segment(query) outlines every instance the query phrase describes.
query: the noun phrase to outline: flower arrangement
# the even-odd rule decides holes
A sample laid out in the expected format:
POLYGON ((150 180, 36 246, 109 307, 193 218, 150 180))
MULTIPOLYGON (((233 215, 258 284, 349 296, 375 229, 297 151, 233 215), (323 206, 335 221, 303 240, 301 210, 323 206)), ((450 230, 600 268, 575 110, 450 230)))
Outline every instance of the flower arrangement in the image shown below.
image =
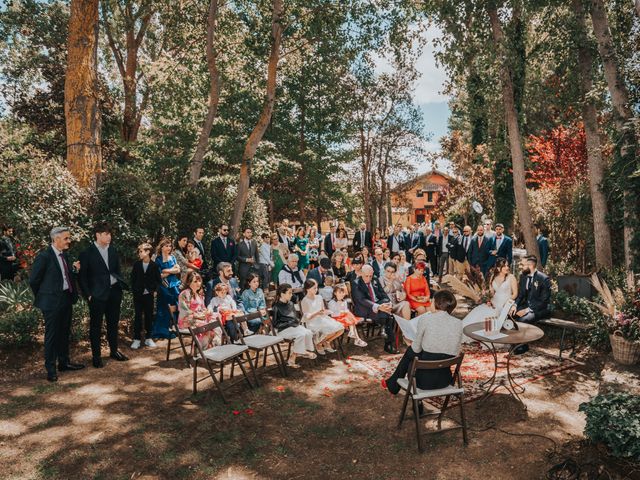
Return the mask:
POLYGON ((610 334, 618 333, 625 339, 634 342, 640 342, 640 288, 625 292, 618 288, 612 291, 608 286, 606 282, 602 280, 594 273, 591 278, 591 283, 599 294, 601 298, 601 303, 597 303, 591 302, 605 314, 607 326, 610 334))
POLYGON ((490 301, 492 297, 490 290, 482 273, 478 267, 469 266, 466 270, 462 280, 452 275, 446 275, 443 279, 443 283, 447 283, 453 288, 455 292, 462 296, 471 300, 474 304, 478 305, 486 303, 490 301))

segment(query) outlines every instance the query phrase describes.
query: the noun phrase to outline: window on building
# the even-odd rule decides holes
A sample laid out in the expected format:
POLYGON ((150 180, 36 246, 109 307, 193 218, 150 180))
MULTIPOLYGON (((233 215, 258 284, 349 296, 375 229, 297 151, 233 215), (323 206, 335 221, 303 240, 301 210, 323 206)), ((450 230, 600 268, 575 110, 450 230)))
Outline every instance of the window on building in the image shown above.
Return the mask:
POLYGON ((433 192, 428 192, 427 195, 427 201, 429 202, 433 202, 433 192))
POLYGON ((422 190, 418 190, 416 194, 417 198, 421 198, 423 197, 423 193, 422 190))

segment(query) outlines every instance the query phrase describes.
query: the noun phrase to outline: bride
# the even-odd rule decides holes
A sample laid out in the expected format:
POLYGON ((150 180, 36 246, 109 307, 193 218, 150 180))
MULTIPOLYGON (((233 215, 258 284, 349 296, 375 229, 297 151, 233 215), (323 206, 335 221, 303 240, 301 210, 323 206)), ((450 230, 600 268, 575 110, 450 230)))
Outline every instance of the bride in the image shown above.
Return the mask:
MULTIPOLYGON (((517 281, 514 275, 510 273, 509 265, 506 259, 502 258, 498 258, 495 266, 491 273, 490 286, 492 297, 491 301, 485 304, 480 305, 471 310, 463 320, 463 328, 470 324, 475 323, 484 322, 485 317, 498 316, 506 302, 510 300, 515 300, 518 293, 518 286, 517 281)), ((464 336, 462 341, 467 342, 473 341, 468 337, 464 336)))

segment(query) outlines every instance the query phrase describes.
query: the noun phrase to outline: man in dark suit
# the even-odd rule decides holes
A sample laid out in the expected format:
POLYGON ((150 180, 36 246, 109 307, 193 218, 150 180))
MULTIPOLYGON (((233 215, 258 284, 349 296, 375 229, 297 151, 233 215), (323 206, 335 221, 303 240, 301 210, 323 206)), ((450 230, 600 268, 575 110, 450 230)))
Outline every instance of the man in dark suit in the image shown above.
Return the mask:
POLYGON ((430 227, 426 227, 425 232, 424 238, 426 249, 425 249, 430 266, 431 270, 435 276, 438 274, 438 260, 439 240, 437 236, 432 232, 430 227))
POLYGON ((328 257, 331 258, 335 250, 334 244, 335 246, 336 233, 337 227, 333 224, 331 224, 329 233, 325 235, 323 247, 328 257))
POLYGON ((123 288, 128 288, 121 274, 119 255, 111 243, 112 237, 110 225, 104 222, 100 222, 94 226, 95 241, 80 255, 80 283, 84 296, 88 299, 90 316, 90 339, 92 354, 92 363, 95 368, 100 368, 104 366, 101 356, 101 341, 103 317, 106 318, 107 338, 110 350, 110 358, 119 361, 127 361, 127 357, 118 351, 118 326, 120 318, 120 310, 123 292, 123 288))
POLYGON ((417 224, 409 227, 409 231, 405 237, 405 244, 407 261, 411 263, 413 262, 413 255, 416 249, 425 249, 425 244, 424 235, 418 230, 417 224))
POLYGON ((380 247, 376 247, 374 250, 374 254, 371 260, 371 265, 374 271, 374 278, 379 279, 384 275, 385 266, 386 262, 384 260, 384 250, 380 247))
POLYGON ((374 273, 373 268, 369 265, 364 265, 361 270, 361 276, 352 283, 352 297, 354 304, 354 311, 355 315, 373 320, 377 324, 383 326, 386 334, 384 349, 387 353, 397 353, 395 346, 395 336, 394 332, 395 324, 395 320, 391 314, 392 306, 389 298, 380 284, 378 280, 373 278, 374 273))
POLYGON ((488 262, 490 254, 490 251, 494 249, 493 241, 484 237, 484 227, 480 224, 477 228, 476 234, 472 239, 467 254, 468 261, 471 266, 480 268, 481 271, 484 277, 487 278, 488 268, 488 262))
POLYGON ((319 266, 309 271, 307 275, 306 280, 311 279, 315 280, 318 284, 318 288, 324 288, 325 286, 324 279, 325 281, 326 276, 331 274, 331 260, 326 257, 322 257, 319 262, 319 266))
POLYGON ((490 266, 493 267, 497 258, 503 258, 507 259, 509 265, 511 265, 513 258, 513 242, 511 238, 504 234, 504 228, 503 224, 498 223, 495 228, 495 233, 496 233, 494 241, 495 243, 494 250, 491 251, 491 261, 490 266))
POLYGON ((405 250, 405 241, 404 236, 402 233, 402 228, 401 224, 396 224, 394 227, 393 234, 388 237, 387 242, 387 246, 392 254, 405 250))
POLYGON ((549 241, 541 227, 537 225, 537 234, 536 241, 537 241, 540 254, 540 263, 543 268, 547 267, 546 266, 549 254, 549 241))
POLYGON ((205 233, 204 227, 197 227, 194 232, 193 236, 193 240, 196 247, 199 251, 202 258, 202 266, 201 271, 206 277, 209 269, 208 263, 206 259, 206 252, 204 247, 203 240, 205 233))
POLYGON ((134 328, 133 341, 130 347, 135 350, 141 347, 142 337, 143 317, 144 321, 145 340, 144 343, 147 347, 154 348, 157 346, 151 337, 152 327, 154 316, 154 296, 160 286, 162 281, 160 269, 156 263, 150 259, 154 248, 148 243, 142 243, 138 248, 139 260, 134 263, 130 275, 130 283, 133 296, 134 310, 134 328))
POLYGON ((371 232, 366 229, 366 225, 364 222, 360 224, 360 229, 354 234, 353 243, 353 249, 355 253, 361 250, 363 246, 367 246, 370 252, 372 248, 372 239, 371 232))
MULTIPOLYGON (((522 263, 522 273, 519 280, 518 295, 515 300, 515 304, 510 311, 514 315, 519 322, 532 323, 550 316, 549 304, 551 297, 551 285, 549 277, 543 273, 537 270, 537 258, 534 256, 528 256, 522 263)), ((520 354, 528 351, 528 345, 524 345, 515 349, 513 353, 520 354)))
POLYGON ((231 238, 229 238, 229 226, 222 224, 219 230, 219 236, 213 239, 211 243, 211 255, 213 264, 212 268, 217 270, 217 267, 220 262, 226 262, 232 265, 235 263, 237 256, 236 242, 231 238))
POLYGON ((251 271, 257 271, 258 267, 258 248, 256 243, 252 236, 253 234, 252 229, 247 227, 243 232, 243 238, 238 243, 237 250, 238 254, 237 257, 239 265, 238 266, 238 272, 240 287, 243 291, 246 287, 245 283, 247 277, 251 271))
POLYGON ((56 227, 51 230, 50 235, 52 242, 51 246, 40 252, 36 258, 32 267, 29 282, 35 298, 34 305, 42 311, 44 317, 45 331, 44 343, 45 351, 45 367, 47 371, 47 379, 52 382, 58 381, 56 362, 60 371, 83 369, 84 365, 71 362, 69 356, 69 342, 73 304, 77 302, 78 292, 67 253, 71 240, 70 230, 64 227, 56 227))
POLYGON ((449 230, 449 226, 442 227, 442 232, 438 239, 438 270, 440 283, 446 269, 447 274, 452 274, 449 270, 449 259, 451 251, 454 247, 454 242, 455 240, 453 234, 449 230))
POLYGON ((12 226, 6 225, 2 227, 2 237, 0 237, 0 280, 13 280, 20 268, 17 256, 17 251, 15 241, 13 238, 14 230, 12 226))

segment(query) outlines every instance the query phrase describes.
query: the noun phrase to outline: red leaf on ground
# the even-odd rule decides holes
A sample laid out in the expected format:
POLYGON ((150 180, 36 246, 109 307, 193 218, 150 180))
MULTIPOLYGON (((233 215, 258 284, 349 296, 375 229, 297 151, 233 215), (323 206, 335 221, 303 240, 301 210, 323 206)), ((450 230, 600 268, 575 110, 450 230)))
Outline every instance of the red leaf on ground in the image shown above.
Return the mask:
POLYGON ((240 411, 238 410, 234 410, 232 411, 233 415, 237 415, 236 416, 240 414, 240 411))

